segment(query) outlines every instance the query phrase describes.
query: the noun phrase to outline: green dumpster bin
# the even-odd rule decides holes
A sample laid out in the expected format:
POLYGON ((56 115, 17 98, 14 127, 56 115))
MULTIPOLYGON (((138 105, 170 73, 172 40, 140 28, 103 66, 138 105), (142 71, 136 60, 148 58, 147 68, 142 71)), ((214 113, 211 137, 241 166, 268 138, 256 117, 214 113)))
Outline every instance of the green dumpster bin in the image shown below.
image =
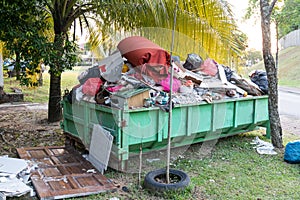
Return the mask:
MULTIPOLYGON (((99 124, 114 136, 112 151, 110 157, 109 166, 120 171, 127 171, 127 164, 131 154, 135 154, 139 152, 142 143, 143 152, 159 150, 167 147, 168 123, 168 113, 157 107, 130 109, 120 109, 96 104, 83 101, 70 104, 65 97, 62 102, 63 106, 63 116, 62 127, 66 135, 78 139, 84 144, 85 148, 89 149, 93 125, 99 124)), ((266 127, 267 136, 269 133, 268 96, 256 96, 231 99, 226 99, 215 101, 212 103, 203 102, 194 104, 184 104, 176 105, 172 111, 172 130, 171 134, 172 142, 172 147, 178 147, 220 138, 253 130, 258 126, 266 127)))

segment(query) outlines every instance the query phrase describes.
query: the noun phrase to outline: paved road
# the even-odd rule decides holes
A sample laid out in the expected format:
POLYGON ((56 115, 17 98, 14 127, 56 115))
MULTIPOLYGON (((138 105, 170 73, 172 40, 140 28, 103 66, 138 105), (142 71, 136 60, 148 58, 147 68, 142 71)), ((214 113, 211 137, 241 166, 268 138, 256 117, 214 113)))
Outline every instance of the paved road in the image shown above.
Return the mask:
POLYGON ((284 87, 280 87, 279 92, 279 111, 280 115, 287 115, 295 117, 300 119, 300 90, 298 89, 284 87))
POLYGON ((284 131, 284 133, 291 133, 300 137, 300 90, 298 89, 284 87, 280 87, 279 90, 279 110, 281 122, 282 127, 284 131))

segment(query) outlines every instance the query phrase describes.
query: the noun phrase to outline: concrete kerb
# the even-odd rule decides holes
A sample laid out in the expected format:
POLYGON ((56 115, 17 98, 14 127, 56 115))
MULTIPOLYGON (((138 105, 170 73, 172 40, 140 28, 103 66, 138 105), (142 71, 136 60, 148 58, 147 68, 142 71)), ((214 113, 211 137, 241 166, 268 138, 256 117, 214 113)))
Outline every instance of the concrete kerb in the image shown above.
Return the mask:
POLYGON ((6 103, 0 104, 0 109, 3 108, 19 107, 26 107, 32 109, 48 109, 48 105, 46 104, 37 103, 23 102, 14 102, 12 103, 6 103))
POLYGON ((283 86, 279 86, 278 89, 280 91, 282 91, 290 93, 299 94, 300 96, 300 88, 289 87, 283 86))

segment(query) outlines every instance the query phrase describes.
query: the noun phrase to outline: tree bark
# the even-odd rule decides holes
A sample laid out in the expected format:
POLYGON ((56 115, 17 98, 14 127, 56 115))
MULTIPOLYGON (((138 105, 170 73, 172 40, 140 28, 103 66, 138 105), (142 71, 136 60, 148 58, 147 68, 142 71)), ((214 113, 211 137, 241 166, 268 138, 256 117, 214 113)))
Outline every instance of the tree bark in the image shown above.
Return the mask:
MULTIPOLYGON (((61 120, 62 118, 61 97, 61 75, 63 67, 62 67, 60 62, 58 60, 60 59, 55 59, 56 61, 50 70, 50 89, 48 107, 48 121, 51 122, 56 122, 61 120)), ((58 33, 60 34, 55 34, 54 44, 55 48, 55 52, 57 52, 55 56, 58 58, 62 57, 65 39, 65 38, 62 34, 58 33)))
POLYGON ((0 96, 1 94, 1 87, 3 92, 4 83, 3 70, 3 60, 2 49, 2 45, 0 41, 0 96))
POLYGON ((14 68, 16 75, 16 80, 20 80, 21 78, 20 72, 21 66, 20 52, 16 51, 18 52, 15 52, 16 56, 16 59, 14 68))
POLYGON ((263 45, 263 55, 264 63, 268 79, 269 92, 269 96, 268 105, 270 123, 271 133, 271 140, 274 147, 279 148, 283 148, 282 135, 282 129, 278 109, 278 82, 277 69, 275 65, 274 59, 271 53, 271 33, 270 29, 271 15, 273 8, 277 0, 272 0, 274 1, 270 5, 268 0, 260 0, 261 22, 262 31, 263 45))
POLYGON ((278 23, 276 20, 276 59, 275 66, 278 70, 279 56, 279 38, 278 27, 278 23))
POLYGON ((62 111, 60 101, 61 103, 61 75, 58 75, 58 76, 53 73, 50 73, 50 90, 48 106, 48 121, 51 122, 56 122, 61 120, 62 118, 62 111))
POLYGON ((4 90, 3 87, 4 89, 4 84, 3 69, 3 61, 2 48, 2 44, 0 41, 0 102, 4 95, 4 90))

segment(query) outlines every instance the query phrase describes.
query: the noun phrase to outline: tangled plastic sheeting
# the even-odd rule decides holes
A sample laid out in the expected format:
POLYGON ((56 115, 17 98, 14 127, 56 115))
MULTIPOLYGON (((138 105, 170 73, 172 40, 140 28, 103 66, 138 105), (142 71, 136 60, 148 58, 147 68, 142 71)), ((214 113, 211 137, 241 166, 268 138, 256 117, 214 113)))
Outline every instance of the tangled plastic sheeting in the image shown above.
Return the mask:
POLYGON ((278 153, 274 150, 274 146, 271 143, 264 141, 258 138, 260 137, 256 136, 257 137, 253 140, 252 140, 251 144, 257 145, 253 148, 257 148, 256 149, 259 154, 261 154, 276 155, 278 153))

